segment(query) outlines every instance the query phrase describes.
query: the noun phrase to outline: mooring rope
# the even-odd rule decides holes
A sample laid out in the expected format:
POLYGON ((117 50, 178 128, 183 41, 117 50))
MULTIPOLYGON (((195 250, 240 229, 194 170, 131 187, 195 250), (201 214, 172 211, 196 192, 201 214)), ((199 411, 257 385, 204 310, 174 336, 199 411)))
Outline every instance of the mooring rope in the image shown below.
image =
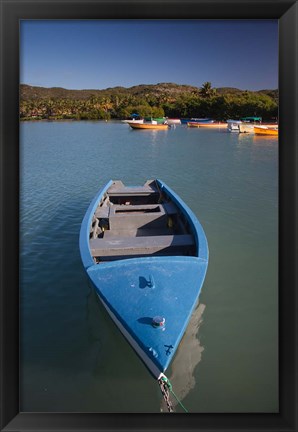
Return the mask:
POLYGON ((176 400, 178 402, 185 412, 189 412, 188 411, 184 406, 172 389, 172 385, 167 377, 163 374, 162 373, 158 379, 158 382, 164 399, 167 406, 169 412, 174 412, 173 406, 171 401, 170 398, 170 393, 172 393, 176 400))

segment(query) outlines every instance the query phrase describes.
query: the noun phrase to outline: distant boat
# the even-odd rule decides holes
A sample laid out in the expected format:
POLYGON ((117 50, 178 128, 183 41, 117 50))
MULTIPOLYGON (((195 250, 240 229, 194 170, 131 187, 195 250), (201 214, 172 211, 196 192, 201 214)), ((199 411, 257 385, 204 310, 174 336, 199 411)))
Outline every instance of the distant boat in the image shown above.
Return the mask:
POLYGON ((255 134, 262 135, 267 135, 278 136, 278 129, 277 127, 259 126, 254 126, 254 130, 255 134))
POLYGON ((144 119, 139 115, 140 114, 134 113, 130 115, 129 119, 122 120, 123 123, 131 123, 129 122, 143 123, 144 121, 144 119))
POLYGON ((123 124, 124 123, 130 124, 128 123, 142 124, 144 121, 144 119, 128 119, 126 120, 122 120, 123 124))
POLYGON ((190 127, 195 127, 200 128, 198 127, 210 128, 214 128, 227 127, 227 123, 215 123, 214 121, 210 122, 197 122, 189 121, 191 122, 187 122, 187 126, 190 127))
POLYGON ((193 127, 198 128, 200 127, 200 124, 199 123, 190 121, 191 122, 187 122, 187 126, 189 127, 193 127))
MULTIPOLYGON (((262 117, 259 117, 253 116, 251 117, 245 117, 241 118, 242 123, 240 124, 239 125, 239 132, 242 133, 249 133, 253 134, 257 132, 255 132, 255 127, 260 127, 258 128, 263 129, 267 127, 271 129, 275 129, 278 128, 278 124, 267 124, 265 123, 261 124, 262 122, 262 117)), ((262 133, 263 135, 266 133, 262 133)))
POLYGON ((254 129, 254 125, 258 125, 261 124, 262 120, 262 117, 251 116, 249 117, 245 117, 241 118, 241 122, 239 125, 239 132, 242 133, 248 133, 253 134, 255 133, 254 129))
POLYGON ((191 122, 206 123, 214 123, 214 120, 210 118, 191 118, 191 122))
POLYGON ((172 125, 181 124, 181 120, 177 118, 166 118, 166 120, 167 124, 172 125))
POLYGON ((182 118, 181 120, 181 124, 187 124, 189 122, 209 123, 213 123, 214 121, 213 119, 207 118, 182 118))
POLYGON ((166 124, 148 123, 141 123, 143 124, 132 122, 128 122, 129 126, 134 129, 139 129, 146 130, 144 129, 150 130, 148 129, 163 130, 167 130, 169 127, 170 126, 166 124))
POLYGON ((230 132, 238 132, 239 134, 239 125, 243 122, 236 120, 227 120, 227 130, 230 132))
POLYGON ((262 117, 250 116, 252 117, 245 117, 241 118, 241 121, 245 123, 256 124, 256 123, 259 124, 262 122, 262 117))
POLYGON ((209 129, 216 128, 227 128, 227 124, 226 122, 222 123, 224 122, 216 122, 212 123, 201 123, 199 124, 200 128, 211 128, 209 129))
POLYGON ((83 264, 99 298, 115 323, 154 377, 158 379, 168 367, 174 356, 197 302, 206 274, 208 263, 208 246, 206 236, 196 216, 177 194, 160 180, 149 180, 142 186, 126 186, 120 181, 110 180, 97 194, 91 203, 82 222, 80 234, 80 251, 83 264))
POLYGON ((255 133, 254 128, 254 124, 246 123, 243 123, 239 124, 239 132, 242 133, 248 133, 253 134, 255 133))
POLYGON ((130 119, 126 120, 121 120, 123 124, 124 123, 144 123, 144 119, 130 119))

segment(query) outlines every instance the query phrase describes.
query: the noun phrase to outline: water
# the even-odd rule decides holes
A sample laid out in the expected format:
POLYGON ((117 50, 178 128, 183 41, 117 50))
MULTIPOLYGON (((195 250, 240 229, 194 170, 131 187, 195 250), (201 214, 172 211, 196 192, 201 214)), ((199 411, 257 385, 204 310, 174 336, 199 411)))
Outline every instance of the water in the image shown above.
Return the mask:
POLYGON ((110 179, 121 179, 132 186, 142 184, 149 178, 160 178, 178 193, 197 215, 206 232, 210 251, 209 267, 199 303, 173 362, 167 373, 175 392, 190 412, 278 412, 278 283, 277 202, 278 143, 276 138, 232 134, 225 131, 193 129, 181 126, 165 131, 136 131, 118 122, 64 122, 22 122, 20 143, 21 159, 20 235, 21 267, 21 410, 40 412, 159 412, 164 409, 159 387, 112 322, 89 285, 80 260, 78 240, 81 221, 90 202, 98 190, 110 179))

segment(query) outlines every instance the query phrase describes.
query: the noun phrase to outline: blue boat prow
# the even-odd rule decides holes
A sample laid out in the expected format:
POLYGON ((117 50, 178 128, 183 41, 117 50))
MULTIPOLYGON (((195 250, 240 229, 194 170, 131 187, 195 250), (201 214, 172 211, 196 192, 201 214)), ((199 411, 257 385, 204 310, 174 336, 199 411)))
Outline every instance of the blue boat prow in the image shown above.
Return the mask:
POLYGON ((178 257, 164 257, 138 258, 105 264, 100 268, 96 265, 88 268, 88 274, 96 288, 98 295, 108 307, 118 321, 133 339, 134 348, 141 347, 138 354, 142 357, 143 352, 148 356, 152 363, 150 370, 156 377, 166 370, 179 344, 196 303, 207 270, 207 261, 198 258, 177 256, 178 257), (165 319, 164 326, 154 327, 151 320, 156 316, 165 319))
POLYGON ((156 379, 167 369, 177 349, 198 299, 206 274, 208 263, 208 245, 203 229, 196 217, 180 198, 160 180, 147 182, 143 187, 126 187, 120 182, 110 182, 99 192, 90 205, 82 224, 80 238, 80 250, 85 269, 100 299, 113 320, 156 379))

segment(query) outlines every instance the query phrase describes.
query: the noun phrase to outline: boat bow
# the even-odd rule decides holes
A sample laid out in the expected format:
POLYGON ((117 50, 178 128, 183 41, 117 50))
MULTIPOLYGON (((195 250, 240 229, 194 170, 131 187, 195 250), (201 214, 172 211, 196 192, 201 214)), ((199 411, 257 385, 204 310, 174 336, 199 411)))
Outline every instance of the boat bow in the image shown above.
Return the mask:
POLYGON ((126 260, 108 262, 100 265, 94 265, 88 268, 87 272, 95 287, 98 294, 104 305, 121 330, 129 340, 133 347, 155 377, 166 370, 173 357, 185 330, 198 298, 205 276, 208 264, 207 260, 195 257, 176 256, 178 257, 158 257, 134 258, 126 260), (161 317, 163 324, 157 327, 154 318, 161 317))

